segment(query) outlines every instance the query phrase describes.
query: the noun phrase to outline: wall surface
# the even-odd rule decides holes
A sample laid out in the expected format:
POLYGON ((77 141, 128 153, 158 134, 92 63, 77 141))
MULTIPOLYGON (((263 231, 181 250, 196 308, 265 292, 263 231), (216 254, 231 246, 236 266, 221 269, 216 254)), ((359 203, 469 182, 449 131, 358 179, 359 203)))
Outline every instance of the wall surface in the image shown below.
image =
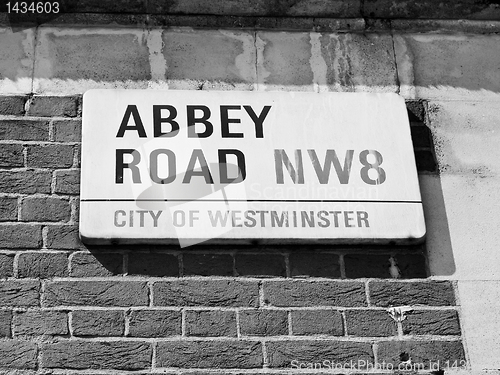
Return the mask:
POLYGON ((205 373, 210 368, 225 373, 298 373, 294 367, 327 361, 331 364, 352 362, 359 367, 343 372, 364 373, 370 366, 386 364, 379 372, 392 373, 390 365, 426 366, 418 372, 442 369, 447 373, 496 373, 500 360, 491 353, 500 353, 499 257, 496 248, 499 241, 498 143, 500 118, 500 37, 490 30, 499 30, 496 22, 403 23, 372 25, 364 19, 329 24, 327 32, 292 22, 292 29, 160 27, 129 22, 126 27, 100 21, 92 26, 56 22, 12 30, 7 27, 0 29, 0 338, 0 372, 25 374, 70 373, 205 373), (397 92, 407 100, 428 232, 425 246, 367 246, 361 247, 303 246, 200 246, 184 249, 163 246, 87 247, 78 240, 78 208, 82 94, 92 88, 190 89, 195 90, 397 92), (387 308, 408 306, 403 320, 392 317, 387 308))

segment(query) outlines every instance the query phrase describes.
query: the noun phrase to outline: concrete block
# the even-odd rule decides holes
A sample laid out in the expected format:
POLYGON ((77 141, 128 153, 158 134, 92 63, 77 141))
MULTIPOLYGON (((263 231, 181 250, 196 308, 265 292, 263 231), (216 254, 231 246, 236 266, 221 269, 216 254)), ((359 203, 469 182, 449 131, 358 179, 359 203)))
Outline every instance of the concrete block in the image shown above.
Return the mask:
POLYGON ((74 28, 68 29, 45 27, 41 27, 38 32, 34 82, 34 91, 39 93, 64 95, 65 94, 78 94, 93 88, 148 88, 148 82, 151 78, 150 59, 146 32, 141 29, 126 29, 74 28))
POLYGON ((390 35, 367 34, 335 34, 268 32, 258 32, 256 44, 258 49, 258 77, 259 89, 267 90, 332 91, 397 92, 396 71, 392 40, 390 35))
POLYGON ((166 76, 169 88, 176 89, 241 90, 253 90, 256 79, 255 66, 255 52, 254 39, 252 33, 247 31, 174 29, 163 32, 163 55, 167 67, 166 76))
POLYGON ((485 100, 500 100, 500 71, 498 67, 498 57, 500 53, 500 36, 492 34, 488 35, 472 35, 456 34, 452 35, 440 34, 403 34, 395 36, 395 49, 397 58, 398 74, 402 87, 401 94, 406 98, 450 99, 485 100))
MULTIPOLYGON (((497 104, 489 102, 473 102, 455 101, 443 102, 430 102, 428 106, 429 126, 433 136, 438 163, 441 174, 445 173, 458 174, 467 174, 479 176, 500 175, 500 166, 498 162, 500 158, 500 112, 497 104)), ((500 68, 499 73, 499 90, 500 88, 500 68)))
POLYGON ((34 29, 26 29, 15 33, 6 28, 0 28, 0 93, 31 93, 34 53, 34 46, 35 36, 34 29))
POLYGON ((474 281, 458 281, 458 291, 461 303, 461 318, 463 333, 467 340, 467 345, 470 364, 473 373, 478 373, 490 369, 492 374, 500 369, 500 358, 492 353, 500 353, 500 337, 497 332, 500 332, 500 319, 498 319, 498 311, 500 311, 500 281, 485 281, 478 280, 474 281))

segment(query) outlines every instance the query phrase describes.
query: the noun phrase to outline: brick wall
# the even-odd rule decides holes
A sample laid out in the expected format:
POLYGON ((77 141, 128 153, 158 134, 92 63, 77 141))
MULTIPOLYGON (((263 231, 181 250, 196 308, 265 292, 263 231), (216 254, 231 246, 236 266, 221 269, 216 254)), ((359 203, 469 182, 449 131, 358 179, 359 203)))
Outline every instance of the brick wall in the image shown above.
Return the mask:
MULTIPOLYGON (((403 247, 253 246, 200 246, 181 251, 174 247, 158 246, 86 247, 78 240, 78 208, 81 113, 81 96, 0 96, 0 369, 35 370, 43 374, 55 370, 105 370, 173 373, 182 369, 224 369, 228 372, 249 369, 283 370, 325 361, 333 363, 390 364, 396 368, 401 362, 423 363, 428 370, 430 361, 465 361, 453 282, 428 280, 424 246, 403 247), (404 320, 394 320, 387 308, 410 305, 404 320)), ((418 168, 421 173, 436 173, 432 143, 425 115, 426 103, 415 101, 408 104, 418 168)))

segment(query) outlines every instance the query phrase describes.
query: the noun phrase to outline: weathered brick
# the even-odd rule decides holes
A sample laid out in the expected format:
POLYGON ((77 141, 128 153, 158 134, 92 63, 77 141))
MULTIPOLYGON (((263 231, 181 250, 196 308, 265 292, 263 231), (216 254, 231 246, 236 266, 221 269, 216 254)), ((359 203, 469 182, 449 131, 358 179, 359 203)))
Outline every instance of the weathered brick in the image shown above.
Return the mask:
POLYGON ((198 341, 191 340, 187 341, 173 341, 159 342, 157 348, 156 367, 202 368, 236 368, 240 369, 251 368, 261 368, 263 363, 261 344, 259 342, 228 340, 206 341, 198 341))
POLYGON ((415 335, 460 335, 461 331, 457 312, 454 310, 437 310, 435 311, 412 311, 406 314, 406 319, 402 322, 404 334, 415 335))
POLYGON ((0 197, 0 221, 17 221, 17 215, 18 217, 17 209, 18 198, 4 197, 0 197))
POLYGON ((183 271, 184 275, 216 276, 233 276, 233 257, 229 254, 207 254, 185 253, 183 256, 183 271))
POLYGON ((430 361, 435 363, 438 361, 444 364, 448 360, 450 364, 457 360, 461 367, 460 361, 465 360, 464 350, 461 341, 391 341, 389 342, 382 342, 378 343, 378 359, 379 363, 383 362, 392 363, 395 369, 403 361, 411 358, 412 363, 424 364, 428 370, 430 361))
POLYGON ((46 282, 43 303, 47 307, 54 306, 76 306, 80 305, 97 306, 143 306, 148 304, 148 289, 145 282, 123 281, 54 281, 56 282, 46 282))
POLYGON ((23 253, 19 255, 18 264, 18 277, 23 278, 25 277, 30 278, 40 278, 63 277, 68 276, 68 254, 60 253, 28 252, 30 253, 23 253))
POLYGON ((446 281, 426 281, 424 282, 370 282, 369 287, 371 304, 378 306, 387 307, 392 306, 411 305, 415 305, 419 304, 433 306, 451 306, 455 305, 455 301, 454 292, 451 283, 446 281))
POLYGON ((101 253, 97 251, 93 253, 84 253, 80 252, 73 255, 71 259, 71 276, 76 277, 111 276, 123 273, 123 258, 122 254, 114 253, 101 253))
POLYGON ((11 327, 12 317, 12 311, 8 310, 0 310, 0 337, 12 337, 11 327))
POLYGON ((35 78, 33 82, 35 92, 82 93, 91 88, 147 88, 147 83, 151 78, 151 73, 148 48, 145 31, 140 28, 125 28, 119 34, 113 30, 86 28, 80 28, 77 34, 61 34, 57 28, 46 27, 37 34, 37 57, 35 63, 35 78))
POLYGON ((128 274, 133 275, 163 276, 178 276, 179 274, 178 260, 176 256, 162 253, 144 253, 134 252, 129 254, 128 267, 128 274))
POLYGON ((51 173, 48 171, 39 171, 30 169, 32 170, 7 171, 5 170, 0 171, 0 193, 32 194, 39 193, 50 193, 51 187, 51 173))
POLYGON ((181 334, 181 327, 182 319, 180 311, 162 310, 132 310, 129 315, 129 336, 136 337, 166 337, 181 334))
POLYGON ((386 311, 374 310, 347 310, 345 313, 347 334, 351 336, 367 336, 371 337, 390 336, 397 335, 397 328, 396 323, 386 311))
POLYGON ((357 364, 360 359, 366 363, 373 363, 373 355, 370 343, 364 343, 326 340, 316 341, 301 340, 299 341, 283 341, 267 342, 266 345, 268 356, 269 367, 274 368, 290 368, 292 361, 297 361, 297 363, 306 362, 322 362, 327 359, 333 360, 337 363, 343 363, 352 361, 357 364))
POLYGON ((39 310, 35 311, 16 312, 13 317, 13 332, 15 336, 24 335, 65 335, 69 333, 68 328, 68 320, 66 312, 54 311, 47 311, 39 310))
POLYGON ((59 222, 61 221, 65 222, 69 221, 71 214, 71 208, 68 200, 54 197, 27 197, 21 201, 21 212, 20 221, 48 221, 59 222))
POLYGON ((45 145, 27 145, 27 167, 48 168, 70 168, 73 164, 73 156, 74 148, 72 145, 52 144, 45 145))
POLYGON ((33 96, 29 102, 28 106, 27 115, 31 116, 50 117, 76 117, 78 110, 78 104, 79 98, 74 96, 33 96))
POLYGON ((321 334, 325 335, 342 336, 344 332, 342 315, 339 311, 327 310, 296 310, 292 312, 292 330, 294 335, 316 335, 321 334))
POLYGON ((292 252, 289 257, 290 267, 290 272, 292 277, 325 277, 340 278, 340 273, 339 256, 335 254, 310 252, 304 253, 292 252))
POLYGON ((29 307, 39 306, 40 300, 40 283, 37 281, 30 281, 8 280, 6 281, 0 281, 0 306, 29 307))
POLYGON ((73 340, 54 343, 42 344, 42 366, 48 368, 87 369, 139 370, 149 368, 151 364, 152 349, 150 343, 142 342, 103 342, 73 340))
POLYGON ((51 225, 47 227, 47 247, 51 249, 80 249, 85 248, 79 237, 78 227, 74 226, 62 225, 51 225))
POLYGON ((72 312, 72 325, 73 335, 78 336, 120 336, 124 335, 125 323, 124 315, 123 311, 85 310, 76 310, 72 312))
POLYGON ((55 171, 55 183, 54 192, 58 194, 78 195, 80 191, 80 170, 76 169, 71 170, 59 170, 55 171))
POLYGON ((354 282, 332 281, 313 281, 291 280, 272 281, 263 283, 265 301, 271 305, 278 306, 340 306, 351 307, 366 306, 366 297, 363 283, 354 282))
POLYGON ((5 278, 13 276, 13 265, 14 255, 12 254, 0 254, 0 278, 5 278))
POLYGON ((54 141, 59 142, 81 142, 81 131, 82 123, 81 119, 65 119, 63 120, 54 120, 53 123, 54 141))
POLYGON ((37 365, 37 347, 35 343, 13 340, 9 340, 7 341, 0 341, 0 368, 19 369, 36 369, 37 365))
POLYGON ((257 307, 259 302, 257 282, 234 280, 197 280, 181 279, 173 281, 164 281, 156 282, 153 287, 153 304, 156 306, 208 306, 221 307, 225 306, 238 307, 257 307))
POLYGON ((0 115, 23 115, 26 109, 24 108, 27 97, 25 96, 17 96, 11 95, 13 96, 0 96, 0 115))
POLYGON ((241 276, 255 276, 259 277, 264 276, 279 276, 283 277, 286 276, 286 268, 284 255, 278 254, 236 254, 235 259, 235 265, 237 274, 241 276))
POLYGON ((269 310, 242 310, 239 315, 241 335, 256 335, 263 336, 284 335, 288 335, 288 315, 287 311, 281 310, 269 310))
POLYGON ((29 224, 4 224, 0 226, 0 248, 15 249, 21 248, 25 249, 40 248, 42 244, 42 239, 41 226, 29 224))
POLYGON ((186 334, 189 336, 231 336, 235 337, 237 335, 236 326, 236 311, 186 311, 186 334))
POLYGON ((23 146, 19 144, 0 144, 0 168, 8 168, 23 167, 24 163, 23 146))
POLYGON ((3 140, 38 141, 49 141, 49 120, 27 119, 22 119, 10 119, 8 120, 4 119, 0 120, 0 139, 3 140))

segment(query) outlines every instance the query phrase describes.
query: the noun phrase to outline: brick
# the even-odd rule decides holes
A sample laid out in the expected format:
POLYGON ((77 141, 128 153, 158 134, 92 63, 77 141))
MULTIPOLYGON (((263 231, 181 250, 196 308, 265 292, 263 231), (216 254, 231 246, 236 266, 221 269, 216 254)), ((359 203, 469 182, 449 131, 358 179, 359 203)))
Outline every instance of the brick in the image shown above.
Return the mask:
POLYGON ((132 310, 129 315, 129 336, 136 337, 167 337, 181 334, 181 327, 182 319, 180 311, 162 310, 132 310))
POLYGON ((340 306, 351 307, 366 306, 366 299, 364 287, 363 283, 353 282, 327 281, 317 281, 288 280, 284 281, 272 281, 263 283, 265 302, 275 306, 340 306))
POLYGON ((417 305, 419 304, 431 306, 451 306, 455 305, 454 291, 450 282, 430 281, 425 282, 370 282, 369 286, 370 296, 370 300, 373 305, 385 307, 407 305, 417 305))
POLYGON ((23 115, 26 109, 24 108, 27 96, 17 96, 11 95, 13 96, 0 96, 0 115, 23 115))
POLYGON ((69 221, 71 214, 70 202, 66 199, 51 197, 26 197, 21 203, 21 221, 51 221, 58 222, 60 221, 65 222, 69 221))
POLYGON ((305 362, 322 363, 325 359, 333 360, 337 363, 344 363, 352 360, 355 364, 359 361, 365 361, 365 363, 373 363, 373 355, 370 343, 365 343, 325 340, 317 341, 301 340, 299 341, 281 341, 267 342, 266 345, 268 356, 269 367, 274 368, 290 368, 293 360, 299 363, 305 362))
POLYGON ((60 253, 29 252, 31 253, 23 253, 19 255, 18 264, 18 277, 23 278, 25 277, 30 278, 41 278, 64 277, 68 276, 68 254, 60 253))
POLYGON ((286 270, 285 259, 283 255, 279 254, 236 254, 235 259, 235 265, 236 271, 239 276, 253 276, 257 277, 268 276, 277 276, 286 277, 286 270))
POLYGON ((54 172, 55 180, 55 185, 54 192, 58 194, 77 195, 80 193, 80 170, 76 169, 72 170, 58 170, 54 172))
POLYGON ((68 320, 66 312, 54 311, 42 311, 38 310, 34 311, 16 312, 13 317, 13 332, 15 336, 24 335, 66 335, 69 333, 68 328, 68 320))
POLYGON ((42 345, 42 366, 48 368, 85 369, 105 369, 128 370, 138 370, 150 368, 151 364, 152 349, 150 343, 142 342, 105 342, 73 340, 69 341, 65 340, 57 343, 48 343, 42 345))
POLYGON ((78 227, 74 226, 62 225, 51 225, 47 227, 47 248, 52 249, 80 249, 85 248, 79 237, 78 227))
POLYGON ((49 120, 21 119, 2 119, 0 122, 0 139, 3 140, 37 141, 49 141, 49 120))
POLYGON ((325 335, 342 336, 344 332, 342 315, 339 311, 327 310, 296 310, 291 312, 292 320, 292 330, 294 335, 325 335))
POLYGON ((8 338, 12 337, 11 329, 12 315, 12 311, 8 310, 0 310, 0 337, 8 337, 8 338))
POLYGON ((398 267, 400 271, 401 278, 427 278, 427 269, 425 257, 421 254, 399 254, 395 256, 398 267))
POLYGON ((392 341, 390 342, 382 342, 378 343, 378 359, 379 363, 385 362, 393 364, 395 369, 403 361, 411 358, 412 363, 417 364, 424 364, 426 369, 429 369, 430 360, 435 363, 438 361, 444 364, 448 360, 450 364, 457 360, 460 367, 464 362, 459 362, 465 360, 464 350, 461 341, 392 341))
POLYGON ((389 261, 390 255, 378 255, 356 254, 344 255, 344 260, 346 275, 347 278, 391 278, 390 268, 391 264, 389 261))
POLYGON ((37 53, 35 66, 34 92, 82 93, 91 88, 147 88, 148 81, 152 79, 151 74, 146 34, 142 29, 124 29, 119 34, 113 30, 86 28, 80 28, 73 33, 62 33, 56 28, 46 27, 38 33, 37 42, 37 53))
MULTIPOLYGON (((498 68, 497 57, 500 52, 500 36, 473 34, 458 38, 454 35, 408 34, 395 35, 396 56, 399 64, 410 64, 413 68, 410 75, 400 77, 403 84, 409 84, 414 87, 416 97, 420 98, 444 100, 459 99, 468 101, 490 99, 495 100, 500 89, 500 80, 496 74, 498 68)), ((459 100, 456 104, 463 104, 459 100)))
POLYGON ((239 315, 241 335, 256 335, 263 336, 284 335, 288 335, 288 315, 287 311, 281 310, 241 310, 239 315))
POLYGON ((162 35, 164 47, 164 57, 168 66, 167 77, 169 88, 176 89, 205 89, 230 90, 252 90, 256 81, 255 66, 255 50, 252 32, 244 31, 195 30, 191 31, 179 29, 164 31, 162 35))
POLYGON ((70 145, 54 144, 50 144, 46 145, 27 145, 27 167, 48 168, 70 168, 73 164, 73 157, 74 147, 70 145))
POLYGON ((111 281, 54 281, 56 282, 46 282, 43 304, 48 307, 57 306, 124 306, 143 306, 148 304, 148 289, 145 282, 111 281))
POLYGON ((19 369, 37 369, 37 347, 35 343, 13 340, 9 340, 7 341, 0 341, 0 368, 19 369))
POLYGON ((5 278, 13 276, 13 265, 14 255, 12 254, 0 254, 0 278, 5 278))
POLYGON ((0 193, 32 194, 39 193, 50 193, 51 187, 51 173, 47 171, 38 171, 30 169, 32 170, 8 171, 0 171, 0 193))
POLYGON ((28 116, 49 117, 74 117, 77 115, 78 107, 78 97, 70 96, 71 97, 59 96, 33 96, 29 102, 27 113, 28 116))
POLYGON ((122 0, 114 2, 105 2, 94 0, 84 0, 73 3, 67 4, 65 8, 66 12, 70 12, 81 13, 79 12, 88 13, 131 13, 136 14, 141 13, 145 13, 143 1, 137 0, 122 0))
POLYGON ((65 119, 63 120, 53 120, 53 125, 54 141, 59 142, 81 142, 82 128, 82 123, 81 119, 65 119))
POLYGON ((128 254, 128 274, 133 275, 163 276, 178 276, 179 274, 178 260, 176 256, 168 254, 158 253, 142 253, 134 252, 128 254))
POLYGON ((237 333, 236 328, 236 311, 187 311, 185 320, 186 324, 186 334, 189 336, 229 336, 236 337, 237 333))
POLYGON ((189 306, 240 307, 257 307, 259 303, 258 282, 249 282, 237 280, 192 280, 180 279, 182 280, 156 282, 153 286, 153 305, 158 306, 189 306))
POLYGON ((0 168, 5 168, 24 167, 24 161, 23 146, 18 144, 0 144, 0 168))
POLYGON ((27 307, 32 307, 39 306, 40 302, 40 283, 37 281, 29 281, 10 280, 6 281, 0 281, 0 306, 27 307))
POLYGON ((229 254, 207 254, 185 253, 183 256, 183 271, 184 275, 214 276, 233 276, 233 257, 229 254))
POLYGON ((198 341, 190 340, 188 341, 176 341, 158 342, 157 346, 156 367, 163 367, 190 368, 235 368, 239 369, 254 368, 261 368, 263 363, 261 343, 257 342, 229 340, 205 341, 198 341))
POLYGON ((72 330, 74 336, 123 336, 125 328, 125 322, 124 313, 121 311, 111 311, 97 310, 93 311, 83 310, 76 310, 72 312, 72 330))
POLYGON ((4 197, 0 197, 0 221, 17 221, 17 205, 18 199, 16 198, 4 197))
POLYGON ((0 248, 15 249, 21 248, 28 249, 40 248, 42 244, 41 226, 29 224, 18 224, 10 225, 4 224, 0 226, 0 248))
POLYGON ((71 277, 99 277, 117 275, 123 273, 123 258, 122 254, 114 253, 101 253, 97 251, 93 253, 75 253, 71 259, 71 277))
POLYGON ((363 336, 374 337, 393 336, 397 335, 397 328, 396 323, 386 311, 374 310, 348 310, 345 312, 346 322, 346 328, 348 336, 363 336))
POLYGON ((0 91, 3 93, 28 93, 32 92, 31 87, 31 77, 33 73, 34 49, 35 33, 32 28, 23 30, 18 32, 14 32, 8 28, 2 28, 0 31, 0 61, 2 62, 0 66, 0 91))
POLYGON ((406 319, 402 322, 404 334, 413 335, 460 335, 461 333, 458 315, 455 310, 435 310, 433 311, 412 311, 406 314, 406 319))
POLYGON ((319 277, 340 278, 340 268, 338 255, 329 253, 320 253, 310 252, 298 253, 294 252, 289 255, 290 272, 292 277, 319 277))

